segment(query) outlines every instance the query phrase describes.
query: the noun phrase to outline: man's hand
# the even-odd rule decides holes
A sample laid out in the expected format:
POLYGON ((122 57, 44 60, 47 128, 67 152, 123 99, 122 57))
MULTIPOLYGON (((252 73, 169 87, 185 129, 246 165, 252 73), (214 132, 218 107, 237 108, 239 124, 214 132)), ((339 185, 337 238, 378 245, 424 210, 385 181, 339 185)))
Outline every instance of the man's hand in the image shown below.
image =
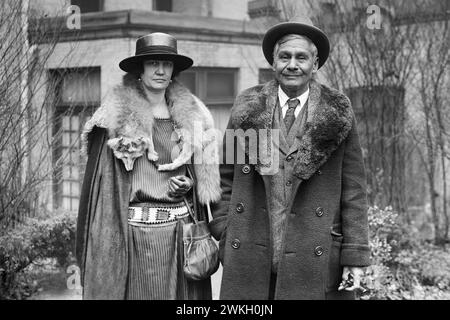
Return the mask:
POLYGON ((189 178, 183 175, 180 175, 175 177, 171 177, 169 180, 169 196, 177 198, 179 197, 183 197, 193 186, 193 181, 189 178))
POLYGON ((361 281, 364 274, 364 268, 362 267, 352 267, 344 266, 343 271, 342 277, 342 281, 338 289, 340 291, 345 289, 347 291, 353 291, 357 289, 365 290, 361 285, 361 281))

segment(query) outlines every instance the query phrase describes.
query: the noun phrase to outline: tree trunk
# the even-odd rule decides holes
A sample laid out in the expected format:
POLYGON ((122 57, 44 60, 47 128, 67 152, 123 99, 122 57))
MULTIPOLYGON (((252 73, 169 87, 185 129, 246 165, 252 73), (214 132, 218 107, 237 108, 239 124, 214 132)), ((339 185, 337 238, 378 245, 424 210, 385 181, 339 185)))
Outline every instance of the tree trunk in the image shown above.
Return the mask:
POLYGON ((435 241, 435 242, 439 242, 440 237, 439 218, 437 213, 436 202, 435 185, 434 170, 433 165, 430 165, 430 173, 428 177, 429 179, 429 188, 430 200, 432 219, 435 231, 434 237, 435 241))
POLYGON ((429 168, 428 172, 429 188, 430 201, 432 218, 435 231, 434 238, 435 242, 439 242, 440 236, 439 219, 436 206, 435 181, 435 156, 433 140, 433 134, 432 136, 430 121, 431 123, 430 114, 430 110, 426 105, 424 108, 425 117, 426 137, 427 156, 429 168))
POLYGON ((443 187, 442 202, 444 219, 445 223, 444 236, 444 240, 448 240, 449 224, 449 219, 447 209, 447 187, 446 174, 445 159, 445 155, 444 150, 441 150, 441 159, 442 171, 443 187))

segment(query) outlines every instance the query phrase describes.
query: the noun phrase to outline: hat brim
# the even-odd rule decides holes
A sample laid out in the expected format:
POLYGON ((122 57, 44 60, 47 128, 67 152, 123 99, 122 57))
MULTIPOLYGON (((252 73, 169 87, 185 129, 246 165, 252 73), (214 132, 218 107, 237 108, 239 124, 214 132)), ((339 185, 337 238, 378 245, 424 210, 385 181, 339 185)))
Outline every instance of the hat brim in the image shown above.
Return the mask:
POLYGON ((276 43, 283 36, 290 34, 296 34, 306 36, 314 43, 318 51, 319 65, 318 63, 319 69, 325 62, 329 55, 330 47, 328 38, 324 32, 318 28, 310 25, 293 22, 284 22, 274 26, 267 31, 264 37, 262 45, 263 52, 266 59, 271 66, 273 63, 273 50, 276 43))
POLYGON ((143 61, 148 60, 168 60, 174 62, 174 72, 178 73, 189 68, 193 65, 193 60, 186 56, 178 54, 162 53, 152 53, 150 54, 142 54, 133 56, 122 60, 119 64, 119 66, 123 71, 131 73, 138 73, 143 71, 142 66, 143 61))

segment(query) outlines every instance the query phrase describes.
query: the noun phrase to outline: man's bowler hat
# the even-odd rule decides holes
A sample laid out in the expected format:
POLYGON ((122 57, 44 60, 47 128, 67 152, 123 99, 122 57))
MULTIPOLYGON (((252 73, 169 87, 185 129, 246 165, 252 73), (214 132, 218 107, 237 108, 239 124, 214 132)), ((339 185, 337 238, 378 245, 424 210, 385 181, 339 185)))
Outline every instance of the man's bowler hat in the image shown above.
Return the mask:
POLYGON ((319 68, 324 64, 328 57, 330 48, 328 37, 326 35, 323 31, 313 25, 312 21, 307 16, 297 16, 292 18, 287 22, 280 23, 270 28, 266 33, 263 40, 262 47, 264 55, 269 64, 273 65, 273 52, 276 42, 285 35, 294 34, 305 36, 309 38, 314 43, 318 50, 319 68))

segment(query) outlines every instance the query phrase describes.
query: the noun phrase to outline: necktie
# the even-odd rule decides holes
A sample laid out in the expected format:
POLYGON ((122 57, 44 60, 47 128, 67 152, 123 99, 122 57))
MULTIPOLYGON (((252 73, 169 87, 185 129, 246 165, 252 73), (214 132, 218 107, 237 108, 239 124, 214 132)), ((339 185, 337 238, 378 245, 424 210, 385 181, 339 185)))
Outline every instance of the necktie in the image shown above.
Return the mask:
POLYGON ((287 101, 288 105, 288 109, 284 118, 284 122, 287 130, 287 132, 289 132, 291 127, 295 120, 295 115, 294 113, 296 108, 300 102, 298 99, 291 99, 287 101))

